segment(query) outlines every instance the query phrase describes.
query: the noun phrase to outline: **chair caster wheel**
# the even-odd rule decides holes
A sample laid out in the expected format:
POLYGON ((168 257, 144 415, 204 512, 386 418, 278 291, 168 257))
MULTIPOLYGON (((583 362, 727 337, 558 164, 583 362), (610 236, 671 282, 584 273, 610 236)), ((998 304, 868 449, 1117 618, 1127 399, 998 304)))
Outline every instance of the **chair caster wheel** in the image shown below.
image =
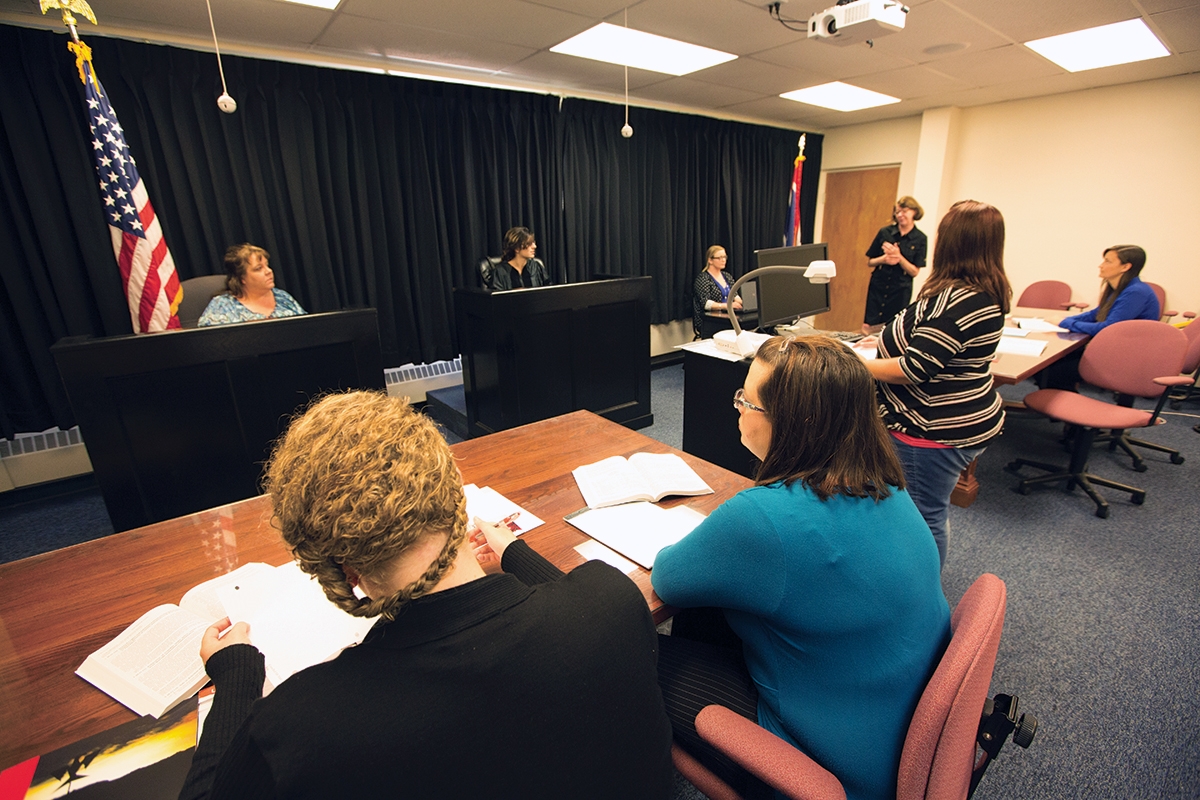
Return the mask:
POLYGON ((1110 510, 1108 506, 1099 506, 1096 511, 1096 516, 1102 518, 1107 519, 1109 516, 1110 510))
POLYGON ((1018 474, 1022 465, 1015 461, 1011 462, 1004 467, 1004 470, 1010 473, 1014 474, 1018 474))
POLYGON ((1013 488, 1015 492, 1021 495, 1029 495, 1029 487, 1020 484, 1013 488))
POLYGON ((1136 505, 1140 505, 1144 504, 1146 496, 1144 492, 1139 492, 1131 495, 1131 502, 1136 505))
POLYGON ((1175 454, 1171 454, 1170 459, 1173 464, 1181 464, 1185 462, 1185 457, 1180 454, 1176 453, 1175 454))
POLYGON ((1139 473, 1146 472, 1148 468, 1144 462, 1138 462, 1133 465, 1133 469, 1139 473))

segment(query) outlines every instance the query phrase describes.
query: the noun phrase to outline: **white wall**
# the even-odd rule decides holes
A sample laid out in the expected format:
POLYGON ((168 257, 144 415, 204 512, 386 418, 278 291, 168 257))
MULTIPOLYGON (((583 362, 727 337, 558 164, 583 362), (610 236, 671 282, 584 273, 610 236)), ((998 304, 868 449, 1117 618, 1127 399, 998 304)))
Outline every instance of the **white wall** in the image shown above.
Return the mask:
MULTIPOLYGON (((1190 258, 1200 229, 1200 188, 1193 185, 1200 174, 1200 74, 1179 77, 962 109, 944 157, 950 201, 969 197, 994 204, 1004 213, 1007 227, 1006 268, 1016 293, 1035 280, 1055 277, 1072 285, 1076 299, 1095 302, 1099 291, 1097 269, 1103 248, 1120 242, 1145 246, 1149 257, 1143 277, 1166 287, 1169 307, 1200 312, 1200 278, 1190 258)), ((833 129, 826 133, 822 170, 901 163, 900 195, 905 193, 916 173, 916 159, 922 120, 918 118, 833 129)), ((932 234, 937 220, 928 215, 922 229, 932 234)))

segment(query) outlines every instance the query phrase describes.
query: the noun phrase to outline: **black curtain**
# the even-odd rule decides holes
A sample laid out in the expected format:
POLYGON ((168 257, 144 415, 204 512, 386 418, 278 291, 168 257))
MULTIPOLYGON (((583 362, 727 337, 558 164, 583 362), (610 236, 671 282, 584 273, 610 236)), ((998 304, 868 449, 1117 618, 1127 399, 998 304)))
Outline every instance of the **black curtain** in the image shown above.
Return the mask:
MULTIPOLYGON (((752 267, 753 249, 781 244, 798 132, 659 111, 631 109, 632 139, 622 139, 623 108, 609 104, 237 57, 223 59, 230 92, 238 101, 237 113, 225 116, 215 106, 221 82, 213 54, 90 36, 96 71, 116 111, 163 228, 181 279, 221 272, 221 255, 230 244, 249 240, 269 250, 278 283, 312 312, 370 306, 378 309, 385 364, 424 362, 457 356, 452 289, 478 285, 478 260, 499 253, 501 235, 512 225, 528 225, 538 236, 539 253, 558 281, 582 281, 597 273, 654 276, 654 323, 690 317, 690 286, 709 244, 726 246, 736 275, 752 267)), ((49 348, 64 336, 129 334, 130 321, 97 191, 81 88, 65 35, 0 24, 0 285, 0 435, 74 424, 49 348)), ((803 197, 804 230, 812 231, 822 137, 809 133, 803 197)))

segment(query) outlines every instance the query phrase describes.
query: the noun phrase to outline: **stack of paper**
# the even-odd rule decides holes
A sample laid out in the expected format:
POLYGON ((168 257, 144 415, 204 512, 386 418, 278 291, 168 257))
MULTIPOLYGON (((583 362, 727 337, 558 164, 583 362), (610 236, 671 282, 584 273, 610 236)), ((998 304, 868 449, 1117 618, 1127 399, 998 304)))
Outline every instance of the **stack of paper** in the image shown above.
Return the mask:
POLYGON ((566 517, 567 521, 589 536, 649 570, 658 552, 662 549, 681 540, 706 518, 703 514, 686 506, 677 506, 668 510, 648 502, 638 502, 597 509, 584 509, 566 517))

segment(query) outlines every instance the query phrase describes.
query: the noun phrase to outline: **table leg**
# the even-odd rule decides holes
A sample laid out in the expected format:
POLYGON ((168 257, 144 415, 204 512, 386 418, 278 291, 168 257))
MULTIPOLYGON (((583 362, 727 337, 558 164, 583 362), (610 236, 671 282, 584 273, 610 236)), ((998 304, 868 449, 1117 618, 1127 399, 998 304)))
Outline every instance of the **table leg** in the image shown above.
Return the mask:
POLYGON ((956 506, 966 508, 975 502, 980 487, 975 475, 977 459, 973 459, 971 463, 966 466, 960 475, 951 496, 951 503, 956 506))

